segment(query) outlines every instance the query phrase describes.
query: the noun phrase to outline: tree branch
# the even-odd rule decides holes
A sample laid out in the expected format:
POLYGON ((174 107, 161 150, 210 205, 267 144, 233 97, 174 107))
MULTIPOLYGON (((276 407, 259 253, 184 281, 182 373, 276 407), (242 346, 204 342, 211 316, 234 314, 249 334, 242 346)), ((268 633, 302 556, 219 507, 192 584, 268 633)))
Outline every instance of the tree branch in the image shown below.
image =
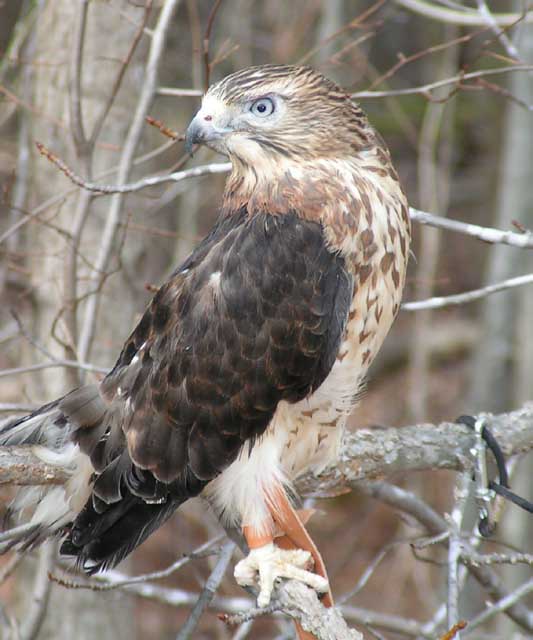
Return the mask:
MULTIPOLYGON (((346 492, 359 480, 387 475, 397 472, 443 469, 462 470, 469 467, 470 451, 475 441, 474 433, 464 426, 453 423, 443 423, 439 425, 424 424, 399 428, 387 428, 361 429, 346 433, 341 446, 339 457, 334 463, 317 476, 310 474, 305 475, 296 484, 301 494, 319 497, 327 497, 346 492)), ((533 405, 527 405, 520 410, 489 417, 487 424, 506 455, 513 455, 533 449, 533 405)))
POLYGON ((524 233, 511 232, 477 225, 454 220, 415 209, 416 208, 410 207, 410 219, 424 225, 428 225, 449 231, 461 233, 473 237, 490 244, 505 244, 519 248, 533 248, 533 233, 527 231, 524 233))
POLYGON ((483 298, 498 292, 533 283, 533 274, 525 274, 477 289, 458 294, 446 296, 438 296, 422 300, 406 302, 401 305, 402 310, 407 311, 419 311, 423 309, 436 309, 451 306, 456 306, 475 301, 483 298))
MULTIPOLYGON (((452 423, 443 423, 439 425, 425 424, 395 428, 360 429, 346 433, 341 446, 338 460, 318 475, 307 474, 298 480, 296 485, 301 494, 306 496, 327 497, 341 494, 351 489, 358 481, 399 472, 439 469, 463 470, 469 466, 470 452, 475 440, 475 434, 463 425, 452 423)), ((33 453, 31 447, 0 447, 0 484, 62 484, 66 479, 65 471, 44 463, 33 453)), ((507 456, 525 452, 533 449, 533 405, 528 405, 519 410, 490 417, 487 424, 507 456)))
POLYGON ((326 608, 320 602, 315 592, 300 582, 291 580, 283 585, 277 592, 281 610, 291 617, 299 621, 304 630, 313 634, 317 640, 363 640, 363 636, 358 632, 348 627, 338 608, 326 608))
MULTIPOLYGON (((486 23, 486 18, 481 12, 466 7, 461 11, 441 6, 436 3, 429 2, 425 0, 395 0, 396 4, 425 17, 450 24, 455 24, 465 26, 484 26, 486 23)), ((519 21, 529 22, 533 22, 533 11, 522 13, 492 13, 493 23, 501 27, 506 26, 510 26, 519 21)))
MULTIPOLYGON (((470 451, 474 445, 475 434, 465 426, 453 423, 445 423, 438 425, 424 424, 399 428, 384 428, 364 429, 347 433, 342 443, 338 460, 319 475, 307 474, 295 484, 302 495, 329 497, 357 488, 413 515, 424 525, 431 535, 449 530, 446 521, 429 507, 401 489, 385 483, 364 481, 365 479, 397 472, 437 469, 469 470, 470 451)), ((322 606, 314 593, 299 583, 287 582, 277 592, 278 610, 300 621, 304 627, 320 640, 360 639, 359 633, 349 629, 343 618, 367 621, 369 616, 383 616, 378 612, 352 611, 353 607, 345 606, 340 609, 327 609, 322 606)), ((7 447, 0 450, 0 484, 60 484, 68 477, 62 469, 44 463, 34 454, 31 447, 7 447)), ((506 455, 518 454, 533 449, 533 405, 526 405, 523 409, 487 418, 488 425, 506 455)), ((192 594, 178 593, 149 583, 135 584, 136 580, 122 586, 125 591, 131 592, 176 606, 192 605, 196 599, 192 594)), ((489 568, 468 563, 468 569, 496 601, 508 597, 489 568)), ((232 599, 231 607, 225 599, 215 596, 209 608, 214 607, 230 612, 249 608, 249 599, 232 599)), ((506 612, 526 628, 530 627, 529 616, 520 604, 512 599, 503 602, 510 605, 506 612)), ((114 580, 114 571, 101 577, 105 583, 129 580, 124 575, 114 580)), ((421 632, 420 623, 401 619, 404 626, 412 622, 418 628, 408 629, 415 635, 421 632)), ((394 620, 383 623, 397 626, 398 621, 394 620)), ((471 551, 465 542, 466 555, 471 551)), ((382 619, 373 621, 378 627, 382 619)))

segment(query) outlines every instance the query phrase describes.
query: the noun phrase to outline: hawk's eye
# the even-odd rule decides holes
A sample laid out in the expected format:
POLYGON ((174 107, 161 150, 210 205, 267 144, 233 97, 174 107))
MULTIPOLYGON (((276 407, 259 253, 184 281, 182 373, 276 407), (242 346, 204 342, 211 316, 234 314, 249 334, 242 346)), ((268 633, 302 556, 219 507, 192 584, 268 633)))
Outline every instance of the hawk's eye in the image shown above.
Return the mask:
POLYGON ((274 112, 275 108, 273 100, 269 98, 260 98, 251 104, 250 111, 255 115, 259 117, 266 117, 270 115, 274 112))

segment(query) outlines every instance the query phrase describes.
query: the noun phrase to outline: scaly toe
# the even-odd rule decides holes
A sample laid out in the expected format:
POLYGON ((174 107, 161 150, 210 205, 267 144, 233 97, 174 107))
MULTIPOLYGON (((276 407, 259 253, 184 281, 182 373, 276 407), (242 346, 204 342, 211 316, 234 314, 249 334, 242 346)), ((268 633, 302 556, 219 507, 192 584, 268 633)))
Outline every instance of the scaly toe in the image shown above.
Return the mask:
POLYGON ((300 549, 284 550, 271 543, 251 550, 248 556, 237 564, 234 571, 235 580, 242 586, 249 586, 259 583, 260 592, 258 598, 258 607, 266 607, 270 602, 275 582, 281 578, 298 580, 317 591, 322 593, 328 591, 328 581, 323 577, 308 570, 313 568, 313 560, 310 552, 300 549))

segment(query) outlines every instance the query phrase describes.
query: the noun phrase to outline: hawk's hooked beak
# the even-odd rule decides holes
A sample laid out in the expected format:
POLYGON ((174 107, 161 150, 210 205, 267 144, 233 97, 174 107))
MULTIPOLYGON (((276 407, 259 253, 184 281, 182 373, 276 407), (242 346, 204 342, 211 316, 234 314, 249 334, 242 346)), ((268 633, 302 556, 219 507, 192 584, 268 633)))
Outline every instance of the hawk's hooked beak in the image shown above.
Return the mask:
POLYGON ((217 150, 216 142, 226 133, 232 131, 227 127, 219 127, 215 125, 213 116, 201 109, 192 120, 186 132, 185 141, 185 146, 186 152, 192 155, 193 146, 197 144, 205 144, 217 150))
POLYGON ((203 142, 205 138, 205 132, 204 127, 201 121, 200 121, 196 115, 191 122, 186 132, 185 141, 185 149, 188 154, 192 156, 192 150, 194 145, 198 144, 203 142))

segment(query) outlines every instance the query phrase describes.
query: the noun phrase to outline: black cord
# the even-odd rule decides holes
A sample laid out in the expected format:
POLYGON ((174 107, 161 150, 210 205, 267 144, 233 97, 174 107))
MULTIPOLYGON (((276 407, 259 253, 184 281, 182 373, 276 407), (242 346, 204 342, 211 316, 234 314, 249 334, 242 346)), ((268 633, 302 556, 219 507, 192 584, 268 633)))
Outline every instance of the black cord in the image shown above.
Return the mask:
POLYGON ((522 497, 516 494, 508 488, 500 484, 490 480, 489 484, 489 488, 495 491, 499 495, 512 502, 516 505, 528 512, 533 514, 533 503, 522 497))
MULTIPOLYGON (((510 490, 504 455, 495 437, 487 427, 483 426, 481 433, 482 438, 493 455, 498 469, 499 483, 492 480, 489 481, 489 488, 493 490, 499 495, 528 512, 533 513, 533 502, 519 496, 510 490)), ((456 423, 462 424, 475 431, 476 420, 473 416, 463 415, 456 420, 456 423)), ((484 535, 482 531, 482 523, 480 523, 480 532, 484 535)))

